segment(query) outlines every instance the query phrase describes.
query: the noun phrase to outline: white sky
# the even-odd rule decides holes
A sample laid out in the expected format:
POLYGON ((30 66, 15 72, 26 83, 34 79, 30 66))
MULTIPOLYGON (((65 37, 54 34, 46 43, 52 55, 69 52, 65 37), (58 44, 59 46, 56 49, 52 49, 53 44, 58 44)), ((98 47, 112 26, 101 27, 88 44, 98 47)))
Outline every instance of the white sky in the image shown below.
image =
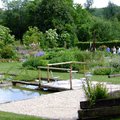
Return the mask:
MULTIPOLYGON (((106 7, 107 6, 109 1, 110 1, 115 4, 119 6, 120 6, 120 0, 93 0, 94 2, 93 6, 91 7, 98 7, 96 8, 106 7)), ((83 4, 87 1, 85 0, 74 0, 75 3, 80 3, 81 5, 85 5, 83 4)))
POLYGON ((1 0, 0 1, 0 9, 2 7, 2 3, 1 0))
MULTIPOLYGON (((112 3, 116 4, 120 6, 120 0, 94 0, 93 8, 94 7, 95 7, 99 8, 107 6, 109 1, 114 2, 112 3)), ((74 3, 79 3, 83 5, 85 5, 83 4, 87 1, 85 0, 74 0, 74 3)), ((2 1, 0 0, 0 9, 3 5, 2 4, 2 1)))

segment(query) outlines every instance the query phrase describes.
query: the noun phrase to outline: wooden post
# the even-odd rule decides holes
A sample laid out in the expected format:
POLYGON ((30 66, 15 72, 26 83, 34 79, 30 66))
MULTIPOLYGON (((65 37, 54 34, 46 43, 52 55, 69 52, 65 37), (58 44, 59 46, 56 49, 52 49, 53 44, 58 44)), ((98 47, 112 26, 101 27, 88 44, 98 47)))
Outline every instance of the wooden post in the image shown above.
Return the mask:
POLYGON ((49 73, 49 66, 48 64, 47 71, 47 76, 48 82, 50 82, 49 73))
POLYGON ((72 91, 72 62, 70 65, 70 88, 72 91))
POLYGON ((40 67, 38 71, 40 72, 38 72, 39 78, 39 89, 41 86, 41 72, 40 67))
POLYGON ((86 71, 85 67, 85 63, 84 66, 84 77, 85 75, 85 71, 86 71))

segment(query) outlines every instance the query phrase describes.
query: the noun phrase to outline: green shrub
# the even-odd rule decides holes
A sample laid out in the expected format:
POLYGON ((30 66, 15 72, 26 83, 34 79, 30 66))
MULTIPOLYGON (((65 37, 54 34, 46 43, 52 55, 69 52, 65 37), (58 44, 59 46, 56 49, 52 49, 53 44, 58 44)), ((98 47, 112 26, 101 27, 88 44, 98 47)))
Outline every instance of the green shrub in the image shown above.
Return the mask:
POLYGON ((85 92, 87 98, 90 103, 91 106, 95 104, 94 103, 96 102, 96 100, 107 98, 109 97, 108 91, 105 85, 100 83, 95 84, 97 85, 92 85, 90 81, 87 80, 84 84, 83 82, 83 88, 85 92))
POLYGON ((29 30, 27 31, 26 32, 23 36, 23 40, 25 45, 28 45, 32 43, 38 43, 40 38, 40 32, 38 28, 36 27, 31 28, 33 27, 29 27, 29 30))
MULTIPOLYGON (((114 46, 120 46, 120 41, 118 40, 112 40, 114 41, 110 41, 104 42, 106 41, 102 42, 96 42, 96 48, 99 48, 99 46, 103 46, 103 45, 105 46, 109 46, 111 48, 114 46)), ((79 49, 84 50, 89 49, 90 48, 90 44, 94 43, 93 42, 89 43, 91 42, 78 42, 76 45, 79 49)))
POLYGON ((105 85, 100 83, 98 83, 94 86, 93 93, 95 97, 95 100, 107 98, 108 96, 108 91, 105 85))
POLYGON ((39 66, 45 66, 49 63, 47 62, 49 61, 42 59, 42 57, 33 57, 29 59, 22 64, 24 68, 25 67, 30 67, 31 68, 32 67, 37 68, 39 66))
POLYGON ((57 52, 53 51, 49 51, 51 52, 47 52, 46 57, 47 60, 50 60, 56 57, 57 57, 57 52))
POLYGON ((92 68, 93 68, 97 66, 103 67, 105 63, 102 61, 92 61, 89 66, 92 68))
MULTIPOLYGON (((55 57, 50 60, 50 63, 57 63, 62 62, 75 61, 74 55, 72 51, 68 50, 63 51, 57 52, 55 57)), ((60 67, 69 68, 69 65, 67 64, 63 65, 60 65, 60 67)))
MULTIPOLYGON (((13 44, 13 43, 15 40, 14 36, 9 33, 11 32, 10 29, 1 25, 0 26, 0 41, 2 41, 4 45, 6 45, 13 44)), ((0 44, 0 46, 1 46, 1 45, 0 44)))
POLYGON ((15 54, 16 56, 14 49, 13 51, 13 47, 8 45, 6 46, 1 50, 0 51, 0 56, 3 58, 14 58, 15 54))
POLYGON ((92 72, 96 75, 107 75, 111 74, 112 71, 110 67, 100 67, 98 68, 97 68, 92 72))
POLYGON ((74 56, 77 61, 86 62, 87 61, 91 61, 92 55, 92 53, 90 52, 83 51, 77 50, 75 51, 74 52, 74 56))
POLYGON ((116 73, 120 73, 120 62, 119 57, 118 59, 114 59, 110 64, 112 68, 113 66, 113 72, 116 73))
POLYGON ((2 49, 4 46, 4 42, 2 41, 0 41, 0 48, 2 49))

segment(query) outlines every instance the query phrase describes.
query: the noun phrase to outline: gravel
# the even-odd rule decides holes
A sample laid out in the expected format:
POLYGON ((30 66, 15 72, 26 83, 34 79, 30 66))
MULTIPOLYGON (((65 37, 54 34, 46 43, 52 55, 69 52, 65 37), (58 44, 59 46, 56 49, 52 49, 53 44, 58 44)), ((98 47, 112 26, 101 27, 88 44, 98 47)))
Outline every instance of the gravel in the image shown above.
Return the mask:
POLYGON ((76 120, 78 117, 77 111, 80 109, 80 101, 81 101, 85 100, 85 96, 83 90, 81 89, 77 90, 71 90, 62 92, 54 93, 46 95, 43 95, 39 97, 37 97, 30 99, 20 101, 10 102, 12 103, 1 104, 0 107, 0 111, 13 112, 13 113, 29 115, 37 116, 39 117, 46 118, 54 120, 76 120))
MULTIPOLYGON (((77 112, 80 108, 80 101, 82 101, 86 100, 84 92, 82 88, 79 89, 66 91, 54 93, 49 94, 45 95, 44 95, 30 99, 20 101, 16 101, 9 103, 4 104, 0 104, 0 111, 13 112, 13 113, 29 115, 38 116, 38 117, 47 118, 53 120, 74 120, 78 119, 78 114, 77 112)), ((112 91, 120 90, 120 85, 107 84, 107 88, 109 88, 109 92, 112 91)), ((98 82, 94 82, 95 85, 98 82)))

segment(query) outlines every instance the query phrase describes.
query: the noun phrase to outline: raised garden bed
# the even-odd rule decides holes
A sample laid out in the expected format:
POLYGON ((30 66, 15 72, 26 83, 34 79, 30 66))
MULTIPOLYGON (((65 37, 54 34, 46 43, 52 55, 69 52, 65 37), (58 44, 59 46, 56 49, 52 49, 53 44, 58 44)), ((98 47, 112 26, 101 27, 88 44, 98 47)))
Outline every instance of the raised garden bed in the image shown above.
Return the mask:
POLYGON ((78 113, 79 120, 82 120, 95 119, 109 117, 120 116, 120 98, 112 98, 110 99, 106 99, 98 100, 91 106, 89 101, 84 101, 80 102, 80 106, 82 110, 79 110, 78 113))
POLYGON ((80 108, 83 109, 87 109, 98 108, 103 107, 116 106, 120 106, 120 98, 112 98, 108 99, 102 99, 98 100, 92 105, 91 106, 89 101, 84 101, 80 102, 80 108))

